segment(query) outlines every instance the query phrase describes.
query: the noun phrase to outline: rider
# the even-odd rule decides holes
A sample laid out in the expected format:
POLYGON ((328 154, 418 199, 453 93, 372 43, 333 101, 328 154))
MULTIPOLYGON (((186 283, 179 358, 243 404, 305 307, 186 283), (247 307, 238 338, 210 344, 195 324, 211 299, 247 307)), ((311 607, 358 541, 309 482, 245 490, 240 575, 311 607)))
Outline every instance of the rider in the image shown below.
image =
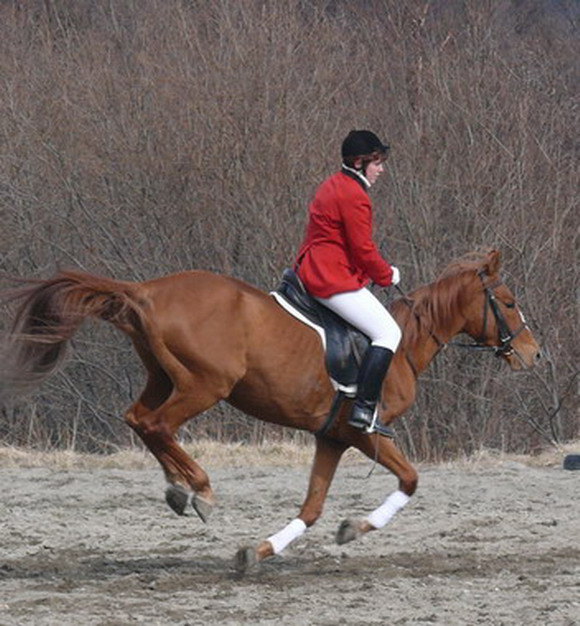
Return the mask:
POLYGON ((383 259, 372 239, 372 205, 368 191, 383 171, 389 148, 373 133, 367 130, 352 130, 342 144, 342 168, 323 182, 317 190, 309 208, 309 220, 304 241, 298 253, 295 268, 307 291, 320 302, 369 337, 372 343, 363 357, 358 377, 356 398, 348 423, 358 429, 365 429, 371 426, 382 383, 401 338, 401 331, 394 319, 367 287, 371 280, 383 287, 397 284, 400 279, 399 270, 383 259))

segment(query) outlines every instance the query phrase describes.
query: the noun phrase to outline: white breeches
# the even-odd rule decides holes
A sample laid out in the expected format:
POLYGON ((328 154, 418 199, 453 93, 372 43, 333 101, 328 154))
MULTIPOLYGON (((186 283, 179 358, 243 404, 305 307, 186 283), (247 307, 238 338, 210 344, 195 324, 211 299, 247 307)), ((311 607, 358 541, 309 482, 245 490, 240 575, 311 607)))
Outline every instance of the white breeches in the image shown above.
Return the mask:
POLYGON ((392 316, 374 295, 366 287, 359 290, 339 293, 327 298, 315 298, 320 302, 369 337, 372 345, 387 348, 395 352, 400 342, 402 335, 400 328, 392 316))

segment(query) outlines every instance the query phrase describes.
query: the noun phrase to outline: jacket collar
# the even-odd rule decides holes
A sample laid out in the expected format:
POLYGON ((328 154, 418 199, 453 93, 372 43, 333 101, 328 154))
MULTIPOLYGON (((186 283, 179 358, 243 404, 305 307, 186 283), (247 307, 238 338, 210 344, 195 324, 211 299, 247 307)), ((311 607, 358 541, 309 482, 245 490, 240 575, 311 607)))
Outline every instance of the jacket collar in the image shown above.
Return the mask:
POLYGON ((342 173, 357 181, 363 188, 366 192, 370 188, 371 184, 361 172, 355 169, 348 166, 343 163, 341 169, 342 173))

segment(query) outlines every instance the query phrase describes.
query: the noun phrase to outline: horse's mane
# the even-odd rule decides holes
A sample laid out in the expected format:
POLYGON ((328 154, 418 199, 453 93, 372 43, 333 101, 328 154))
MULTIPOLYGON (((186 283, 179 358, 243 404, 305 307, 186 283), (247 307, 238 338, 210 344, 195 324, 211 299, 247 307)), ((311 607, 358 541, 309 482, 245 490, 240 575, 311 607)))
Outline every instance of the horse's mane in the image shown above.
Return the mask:
POLYGON ((454 316, 459 306, 459 301, 464 288, 469 281, 482 270, 489 260, 489 251, 472 251, 449 263, 433 283, 423 286, 411 292, 405 299, 404 307, 399 306, 400 312, 406 307, 410 314, 407 319, 404 330, 404 340, 407 348, 413 348, 424 335, 431 332, 436 328, 443 328, 454 316))

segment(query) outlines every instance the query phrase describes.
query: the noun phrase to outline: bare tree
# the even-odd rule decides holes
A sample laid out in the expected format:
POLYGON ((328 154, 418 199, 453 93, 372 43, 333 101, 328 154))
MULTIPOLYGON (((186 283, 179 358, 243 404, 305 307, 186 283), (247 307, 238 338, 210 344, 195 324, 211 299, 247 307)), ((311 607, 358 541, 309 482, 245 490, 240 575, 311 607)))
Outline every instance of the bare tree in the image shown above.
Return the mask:
MULTIPOLYGON (((525 451, 578 436, 577 402, 578 182, 577 104, 578 12, 576 3, 533 0, 468 2, 374 0, 370 2, 168 1, 74 2, 70 0, 0 2, 0 219, 0 268, 12 275, 49 275, 59 266, 77 267, 134 281, 193 267, 233 274, 268 290, 292 258, 302 237, 308 201, 317 183, 337 166, 338 143, 351 128, 371 127, 393 145, 388 181, 375 191, 377 237, 387 257, 402 267, 405 289, 432 280, 451 258, 481 245, 501 247, 510 284, 515 285, 527 318, 544 346, 545 365, 535 373, 506 381, 505 372, 487 357, 447 352, 426 375, 415 410, 397 426, 404 445, 418 458, 437 458, 486 446, 525 451)), ((64 372, 33 397, 1 409, 0 439, 11 444, 105 450, 131 441, 120 415, 144 381, 131 347, 102 327, 88 327, 79 337, 76 351, 64 372)), ((218 407, 186 428, 182 436, 256 441, 301 436, 255 422, 226 407, 218 407)))

